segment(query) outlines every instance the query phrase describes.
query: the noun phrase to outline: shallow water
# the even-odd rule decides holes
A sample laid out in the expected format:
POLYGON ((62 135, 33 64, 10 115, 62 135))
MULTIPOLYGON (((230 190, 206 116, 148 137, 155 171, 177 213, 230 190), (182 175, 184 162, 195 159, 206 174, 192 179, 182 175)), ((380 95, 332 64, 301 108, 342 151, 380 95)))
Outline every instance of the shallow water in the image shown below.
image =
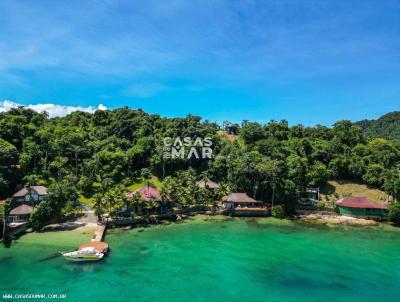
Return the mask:
POLYGON ((400 301, 400 230, 389 227, 319 227, 269 219, 199 220, 181 224, 149 228, 140 233, 136 230, 109 230, 106 239, 112 249, 108 257, 99 263, 68 263, 54 253, 72 248, 89 239, 91 235, 69 232, 61 232, 25 235, 9 248, 0 248, 0 293, 66 293, 69 301, 240 301, 400 301))

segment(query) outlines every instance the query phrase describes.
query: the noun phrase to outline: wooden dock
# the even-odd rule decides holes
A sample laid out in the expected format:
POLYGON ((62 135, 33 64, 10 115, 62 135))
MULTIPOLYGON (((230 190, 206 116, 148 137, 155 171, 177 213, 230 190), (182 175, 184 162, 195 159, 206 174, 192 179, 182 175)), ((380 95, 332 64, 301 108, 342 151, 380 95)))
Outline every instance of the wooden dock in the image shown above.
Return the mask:
POLYGON ((94 237, 91 241, 92 242, 101 242, 103 239, 106 229, 106 225, 100 224, 98 224, 95 232, 94 237))

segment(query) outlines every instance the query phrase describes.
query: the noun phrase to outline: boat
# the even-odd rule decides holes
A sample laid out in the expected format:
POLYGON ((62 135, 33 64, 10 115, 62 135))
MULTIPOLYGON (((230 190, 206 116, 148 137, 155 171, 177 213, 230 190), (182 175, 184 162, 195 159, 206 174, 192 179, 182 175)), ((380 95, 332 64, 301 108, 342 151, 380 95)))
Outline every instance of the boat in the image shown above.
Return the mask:
POLYGON ((62 254, 63 256, 66 260, 79 262, 84 261, 97 261, 103 259, 104 255, 104 253, 99 252, 94 249, 95 248, 89 247, 87 247, 80 250, 73 251, 71 252, 67 252, 62 254))
POLYGON ((82 244, 78 249, 78 250, 66 252, 61 253, 62 255, 66 260, 79 262, 86 261, 97 261, 103 259, 106 254, 108 251, 108 244, 104 242, 87 242, 89 243, 82 244))

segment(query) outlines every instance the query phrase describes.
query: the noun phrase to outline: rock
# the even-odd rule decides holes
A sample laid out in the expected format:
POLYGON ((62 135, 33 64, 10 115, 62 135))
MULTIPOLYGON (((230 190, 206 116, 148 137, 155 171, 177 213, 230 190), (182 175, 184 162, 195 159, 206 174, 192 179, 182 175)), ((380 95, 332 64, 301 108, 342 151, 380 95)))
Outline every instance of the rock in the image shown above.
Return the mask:
POLYGON ((340 224, 354 226, 371 226, 376 225, 379 223, 377 221, 373 220, 358 218, 348 216, 328 215, 322 215, 310 214, 301 219, 303 219, 307 221, 321 221, 329 224, 338 225, 340 224))

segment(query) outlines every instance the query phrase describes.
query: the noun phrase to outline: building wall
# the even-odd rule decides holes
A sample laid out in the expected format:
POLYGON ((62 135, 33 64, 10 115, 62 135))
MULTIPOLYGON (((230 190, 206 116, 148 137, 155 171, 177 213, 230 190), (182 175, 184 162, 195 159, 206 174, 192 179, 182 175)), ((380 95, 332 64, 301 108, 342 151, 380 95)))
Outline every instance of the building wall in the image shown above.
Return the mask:
POLYGON ((234 203, 232 202, 224 202, 224 207, 227 209, 233 209, 234 207, 234 203))
POLYGON ((363 218, 382 219, 386 219, 387 215, 387 210, 383 209, 375 209, 355 208, 343 207, 339 207, 340 214, 349 216, 363 218))
POLYGON ((28 222, 29 220, 29 215, 10 215, 9 218, 9 222, 13 223, 22 222, 28 222))

